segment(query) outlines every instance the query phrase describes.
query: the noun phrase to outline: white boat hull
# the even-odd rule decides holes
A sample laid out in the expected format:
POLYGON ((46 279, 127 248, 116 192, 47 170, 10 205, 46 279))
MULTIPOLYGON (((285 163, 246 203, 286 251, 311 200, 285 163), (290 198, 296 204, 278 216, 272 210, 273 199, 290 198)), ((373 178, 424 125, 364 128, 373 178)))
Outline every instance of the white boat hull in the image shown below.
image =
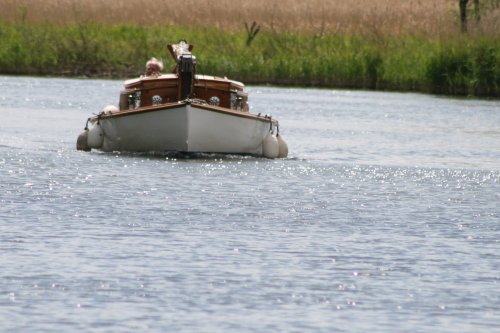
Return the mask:
POLYGON ((201 152, 263 155, 263 142, 270 130, 276 124, 271 119, 237 111, 227 111, 220 108, 203 105, 184 103, 178 103, 146 110, 120 111, 115 113, 105 114, 93 119, 94 126, 101 126, 103 135, 102 145, 98 147, 93 147, 104 151, 159 152, 171 151, 184 152, 201 152))

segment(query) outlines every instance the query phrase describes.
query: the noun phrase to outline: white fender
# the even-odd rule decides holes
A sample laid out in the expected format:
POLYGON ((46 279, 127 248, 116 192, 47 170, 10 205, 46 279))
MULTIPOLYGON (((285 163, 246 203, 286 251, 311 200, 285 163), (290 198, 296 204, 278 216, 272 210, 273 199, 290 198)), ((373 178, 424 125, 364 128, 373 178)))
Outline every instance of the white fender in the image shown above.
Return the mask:
POLYGON ((270 158, 274 158, 278 157, 279 153, 279 146, 278 141, 275 135, 274 135, 270 132, 271 133, 267 134, 263 141, 263 153, 264 157, 270 158))
POLYGON ((91 149, 88 144, 88 135, 89 131, 90 130, 86 129, 78 136, 76 146, 77 151, 78 150, 86 151, 90 151, 91 149))
POLYGON ((107 115, 111 114, 120 110, 115 106, 113 105, 108 105, 106 106, 102 109, 102 112, 107 115))
POLYGON ((90 148, 99 148, 102 146, 104 139, 104 133, 99 123, 97 123, 90 129, 88 134, 87 143, 90 148))
POLYGON ((288 155, 288 146, 287 144, 281 135, 278 134, 277 137, 278 144, 279 146, 279 150, 278 157, 281 158, 286 158, 288 155))

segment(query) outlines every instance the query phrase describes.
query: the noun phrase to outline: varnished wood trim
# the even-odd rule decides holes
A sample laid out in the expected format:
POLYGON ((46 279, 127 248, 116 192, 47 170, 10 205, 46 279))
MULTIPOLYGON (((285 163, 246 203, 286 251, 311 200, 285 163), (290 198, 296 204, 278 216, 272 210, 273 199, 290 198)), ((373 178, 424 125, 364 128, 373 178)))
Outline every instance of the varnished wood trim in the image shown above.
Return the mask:
POLYGON ((260 116, 246 112, 238 111, 233 110, 205 104, 190 103, 184 102, 167 103, 153 106, 149 106, 135 109, 125 110, 118 111, 111 114, 103 114, 96 116, 90 118, 91 121, 95 121, 98 119, 107 119, 111 118, 128 116, 158 111, 175 109, 189 105, 194 108, 202 109, 208 111, 220 113, 233 116, 256 120, 269 123, 270 122, 276 123, 277 120, 260 116))
POLYGON ((158 111, 165 110, 173 109, 186 106, 188 104, 184 102, 179 103, 175 102, 173 103, 166 103, 153 106, 141 107, 136 109, 132 109, 122 110, 109 114, 103 114, 90 118, 91 120, 104 119, 127 116, 130 115, 146 113, 158 111))
POLYGON ((191 104, 191 107, 202 109, 214 112, 221 113, 233 116, 241 117, 251 119, 257 120, 265 122, 276 122, 276 120, 271 118, 268 118, 256 115, 248 112, 238 111, 230 109, 224 108, 219 107, 206 104, 191 104))

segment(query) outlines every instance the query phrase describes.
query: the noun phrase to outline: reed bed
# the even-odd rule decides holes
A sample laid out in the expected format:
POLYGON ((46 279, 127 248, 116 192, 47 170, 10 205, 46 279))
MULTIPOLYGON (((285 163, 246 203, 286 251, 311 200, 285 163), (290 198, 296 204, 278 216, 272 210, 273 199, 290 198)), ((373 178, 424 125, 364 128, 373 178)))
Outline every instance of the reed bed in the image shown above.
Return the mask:
MULTIPOLYGON (((38 23, 48 22, 60 24, 91 21, 106 24, 127 24, 147 26, 180 26, 216 27, 228 31, 242 31, 244 22, 256 21, 264 30, 278 33, 289 32, 320 35, 329 34, 346 34, 383 36, 406 35, 419 35, 445 37, 456 34, 458 30, 458 0, 357 0, 353 1, 335 0, 172 0, 165 1, 151 0, 24 0, 2 0, 0 4, 0 17, 6 20, 13 21, 21 19, 27 22, 38 23)), ((484 11, 481 25, 471 27, 482 34, 497 34, 500 30, 500 9, 484 11)))
POLYGON ((247 83, 404 90, 460 95, 500 97, 500 29, 491 29, 499 24, 489 20, 499 13, 493 11, 483 17, 481 25, 475 26, 467 36, 460 33, 456 0, 442 0, 438 1, 364 0, 353 1, 323 0, 298 1, 294 0, 271 1, 255 0, 250 2, 238 0, 172 0, 164 2, 148 0, 126 1, 89 0, 84 2, 73 0, 3 0, 0 4, 0 74, 61 75, 123 78, 143 74, 145 61, 152 56, 165 59, 166 69, 174 65, 164 45, 185 38, 196 46, 194 52, 198 59, 198 72, 234 78, 247 83), (250 45, 243 23, 257 21, 262 28, 250 45))

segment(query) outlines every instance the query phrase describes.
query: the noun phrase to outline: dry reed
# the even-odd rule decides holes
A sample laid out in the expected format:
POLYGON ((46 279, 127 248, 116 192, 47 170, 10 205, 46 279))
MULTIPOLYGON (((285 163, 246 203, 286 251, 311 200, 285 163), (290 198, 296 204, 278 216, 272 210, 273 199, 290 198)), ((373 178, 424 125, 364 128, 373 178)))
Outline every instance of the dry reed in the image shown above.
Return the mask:
MULTIPOLYGON (((9 21, 18 20, 37 23, 46 22, 61 24, 90 21, 111 24, 121 23, 141 25, 187 25, 216 27, 228 31, 241 31, 245 23, 255 21, 267 31, 282 33, 287 32, 298 32, 318 35, 329 34, 349 34, 382 36, 421 35, 437 37, 445 37, 458 33, 458 0, 355 0, 351 1, 339 0, 210 0, 132 0, 3 0, 0 4, 0 17, 9 21)), ((472 29, 482 34, 497 35, 500 30, 500 9, 484 13, 481 26, 472 29)))

